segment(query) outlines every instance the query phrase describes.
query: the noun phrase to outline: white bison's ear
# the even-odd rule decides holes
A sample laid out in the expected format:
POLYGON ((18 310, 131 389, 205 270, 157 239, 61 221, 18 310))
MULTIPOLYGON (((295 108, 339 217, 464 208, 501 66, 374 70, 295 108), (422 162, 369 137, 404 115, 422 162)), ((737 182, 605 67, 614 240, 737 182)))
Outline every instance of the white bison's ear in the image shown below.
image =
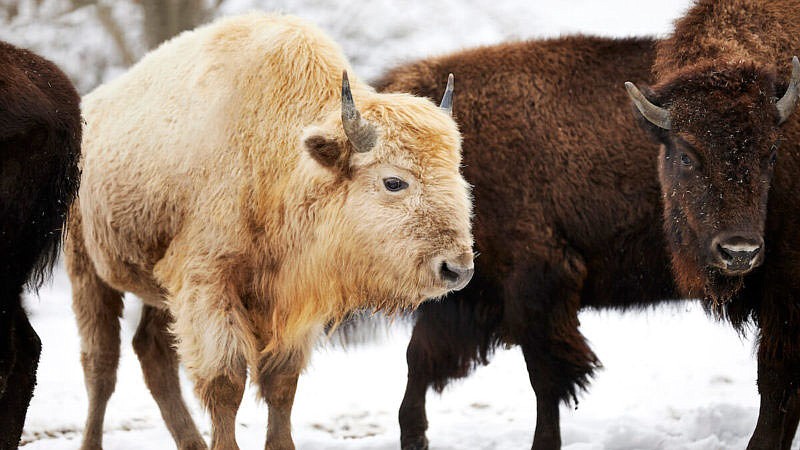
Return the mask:
POLYGON ((347 143, 321 133, 310 133, 303 141, 305 148, 313 159, 322 166, 335 170, 346 170, 349 165, 349 152, 347 143))

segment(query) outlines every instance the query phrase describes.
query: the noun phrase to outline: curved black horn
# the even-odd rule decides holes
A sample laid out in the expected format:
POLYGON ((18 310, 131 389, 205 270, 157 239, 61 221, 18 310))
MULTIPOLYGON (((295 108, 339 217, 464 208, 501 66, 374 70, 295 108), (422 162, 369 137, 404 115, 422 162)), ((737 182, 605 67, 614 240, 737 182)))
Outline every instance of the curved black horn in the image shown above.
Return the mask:
POLYGON ((454 77, 452 73, 449 73, 446 88, 440 104, 440 108, 447 113, 452 116, 453 99, 454 81, 454 77))
POLYGON ((377 140, 377 131, 374 125, 363 119, 355 105, 350 87, 348 76, 345 69, 342 76, 341 115, 343 128, 348 139, 353 145, 356 151, 360 153, 369 152, 374 146, 377 140))
POLYGON ((667 130, 671 129, 671 120, 669 111, 664 108, 655 105, 648 100, 634 84, 630 82, 626 82, 625 84, 628 94, 641 114, 650 122, 659 127, 667 130))
POLYGON ((797 105, 800 94, 799 88, 800 80, 800 62, 797 56, 794 56, 792 60, 792 72, 788 88, 783 96, 776 104, 780 118, 779 123, 785 122, 795 109, 797 105))

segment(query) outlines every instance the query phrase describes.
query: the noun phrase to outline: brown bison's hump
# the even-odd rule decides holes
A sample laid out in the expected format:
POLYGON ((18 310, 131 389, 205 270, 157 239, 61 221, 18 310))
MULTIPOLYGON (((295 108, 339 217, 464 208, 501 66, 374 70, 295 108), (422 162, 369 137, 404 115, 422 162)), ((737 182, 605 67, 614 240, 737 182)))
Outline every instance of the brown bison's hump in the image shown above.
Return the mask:
MULTIPOLYGON (((636 124, 623 82, 649 83, 656 41, 649 38, 615 39, 581 36, 556 39, 518 42, 478 48, 413 63, 393 69, 376 82, 379 90, 409 92, 439 100, 449 72, 455 75, 454 113, 463 135, 464 175, 474 187, 476 243, 486 266, 503 265, 524 254, 541 254, 548 248, 569 245, 583 253, 591 267, 602 267, 615 274, 615 266, 633 268, 642 261, 618 257, 620 247, 632 254, 654 258, 664 270, 668 264, 661 245, 659 190, 656 171, 657 147, 636 124), (641 250, 654 247, 651 252, 641 250)), ((588 289, 605 298, 610 286, 635 287, 642 280, 614 280, 610 278, 597 281, 597 286, 588 289)), ((652 285, 670 285, 659 278, 652 285)), ((660 290, 649 285, 641 290, 660 290)))
POLYGON ((501 98, 512 98, 541 91, 542 87, 552 92, 560 87, 574 88, 582 84, 587 87, 601 83, 617 82, 612 78, 600 76, 606 73, 617 76, 624 66, 633 75, 646 75, 653 61, 656 41, 651 38, 627 38, 617 39, 578 35, 563 38, 513 42, 475 48, 401 65, 388 71, 373 83, 377 90, 387 92, 406 92, 431 98, 437 102, 446 85, 446 73, 453 72, 456 80, 456 96, 472 98, 500 85, 499 80, 520 82, 516 84, 509 83, 497 94, 501 98), (533 90, 536 81, 546 85, 533 90))
MULTIPOLYGON (((408 92, 437 99, 444 90, 448 72, 455 75, 454 113, 464 137, 464 172, 468 180, 475 185, 477 223, 485 217, 531 217, 531 207, 552 219, 561 207, 571 209, 585 207, 596 211, 596 196, 607 194, 619 199, 626 195, 636 195, 643 185, 648 196, 656 195, 655 147, 636 126, 623 85, 625 81, 648 82, 656 41, 650 38, 614 39, 582 36, 556 39, 516 42, 478 48, 408 64, 389 71, 375 84, 379 90, 408 92), (638 145, 652 151, 633 152, 638 145), (643 179, 652 174, 652 181, 643 179)), ((622 208, 622 201, 607 201, 610 212, 622 208)), ((578 217, 564 210, 564 215, 578 217)))

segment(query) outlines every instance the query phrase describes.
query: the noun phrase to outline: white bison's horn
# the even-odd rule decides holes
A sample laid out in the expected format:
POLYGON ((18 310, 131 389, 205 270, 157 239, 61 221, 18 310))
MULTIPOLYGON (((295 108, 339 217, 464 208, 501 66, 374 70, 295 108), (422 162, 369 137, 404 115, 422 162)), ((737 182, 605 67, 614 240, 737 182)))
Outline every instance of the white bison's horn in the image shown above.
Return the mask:
POLYGON ((792 72, 789 85, 784 95, 776 104, 780 118, 779 123, 783 123, 792 113, 795 109, 798 102, 800 83, 800 62, 797 56, 794 56, 792 60, 792 72))
POLYGON ((343 70, 342 83, 342 94, 341 101, 342 109, 341 114, 343 127, 346 135, 349 140, 353 145, 356 151, 360 153, 369 152, 374 146, 377 140, 377 131, 374 125, 363 119, 356 107, 353 99, 348 77, 347 72, 343 70))
POLYGON ((659 127, 667 130, 671 129, 671 120, 669 111, 664 108, 655 105, 648 100, 632 82, 626 82, 625 85, 628 93, 634 104, 644 117, 650 122, 659 127))
POLYGON ((451 72, 448 77, 446 88, 440 104, 440 108, 447 113, 452 116, 453 99, 454 81, 454 77, 451 72))

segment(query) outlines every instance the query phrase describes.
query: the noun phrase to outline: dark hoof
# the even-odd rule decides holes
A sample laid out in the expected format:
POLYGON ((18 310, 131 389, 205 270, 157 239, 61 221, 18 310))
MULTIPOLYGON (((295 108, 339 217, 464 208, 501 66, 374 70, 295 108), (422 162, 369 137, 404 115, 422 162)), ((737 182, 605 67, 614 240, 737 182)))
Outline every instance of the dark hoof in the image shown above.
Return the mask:
POLYGON ((401 445, 402 450, 428 450, 428 439, 424 436, 419 437, 407 440, 409 441, 404 441, 401 445))

